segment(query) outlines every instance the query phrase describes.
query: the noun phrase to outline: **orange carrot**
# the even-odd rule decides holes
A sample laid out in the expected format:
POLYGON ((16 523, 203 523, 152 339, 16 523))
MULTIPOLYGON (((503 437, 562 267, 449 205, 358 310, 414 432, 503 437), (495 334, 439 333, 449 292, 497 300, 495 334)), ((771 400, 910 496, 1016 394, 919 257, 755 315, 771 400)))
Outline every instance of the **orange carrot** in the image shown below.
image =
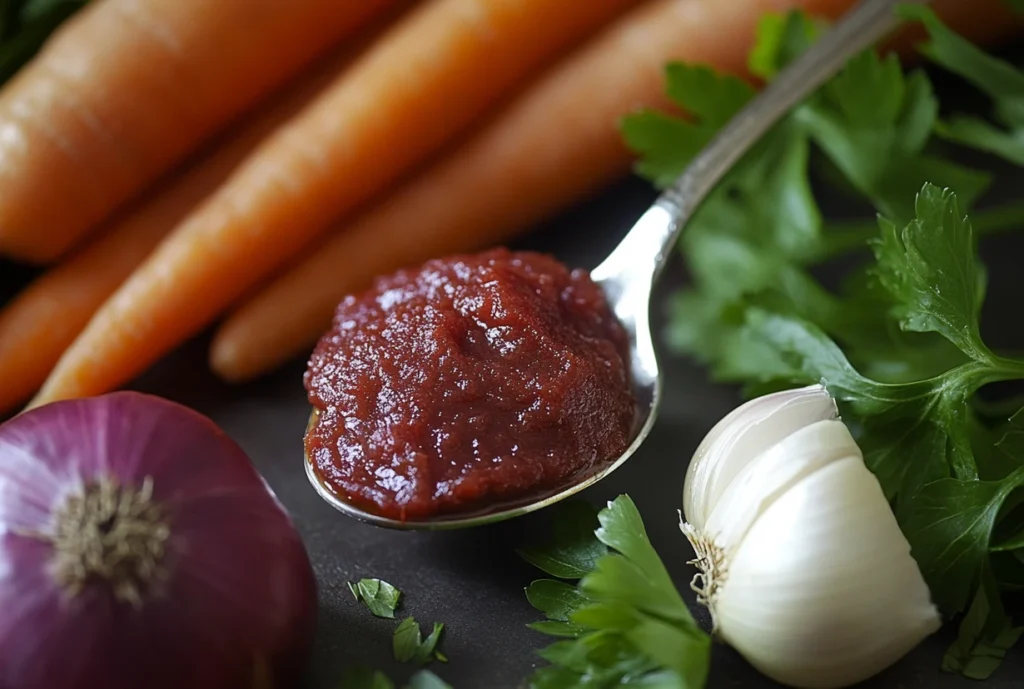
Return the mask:
POLYGON ((58 30, 42 50, 0 93, 0 252, 38 263, 56 258, 115 209, 189 153, 200 142, 393 0, 104 0, 87 6, 58 30))
POLYGON ((333 220, 363 202, 451 138, 543 62, 593 31, 636 0, 433 0, 407 16, 310 107, 267 140, 216 193, 179 226, 108 301, 60 361, 36 402, 99 393, 124 383, 183 340, 200 330, 254 285, 328 227, 333 220))
POLYGON ((403 0, 368 27, 359 38, 337 49, 255 110, 199 160, 160 185, 145 200, 106 227, 97 238, 36 280, 0 312, 0 415, 27 398, 41 385, 63 353, 97 310, 175 225, 216 189, 265 136, 295 114, 340 73, 409 2, 403 0))
MULTIPOLYGON (((764 0, 724 2, 717 0, 665 0, 636 10, 541 80, 476 137, 351 226, 345 227, 306 259, 233 314, 217 333, 211 351, 211 365, 220 376, 233 382, 251 378, 308 349, 329 325, 335 306, 346 294, 366 286, 375 275, 449 253, 470 251, 502 241, 628 173, 632 157, 623 146, 616 124, 622 116, 640 106, 667 107, 661 96, 664 64, 671 59, 706 64, 725 72, 743 74, 756 23, 762 13, 799 6, 816 15, 835 17, 853 0, 764 0)), ((976 16, 971 21, 998 29, 1000 23, 976 16)), ((986 15, 994 19, 1001 15, 994 10, 986 15)))

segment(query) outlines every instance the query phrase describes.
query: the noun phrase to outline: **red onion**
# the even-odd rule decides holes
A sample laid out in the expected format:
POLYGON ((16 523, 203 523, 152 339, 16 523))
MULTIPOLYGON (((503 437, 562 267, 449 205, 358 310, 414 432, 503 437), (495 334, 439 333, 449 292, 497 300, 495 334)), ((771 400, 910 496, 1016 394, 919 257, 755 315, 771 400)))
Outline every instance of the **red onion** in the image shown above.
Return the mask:
POLYGON ((311 641, 316 609, 316 584, 306 551, 287 514, 239 446, 205 417, 177 404, 149 395, 121 392, 94 398, 60 402, 23 413, 0 427, 0 689, 248 689, 293 686, 311 641))

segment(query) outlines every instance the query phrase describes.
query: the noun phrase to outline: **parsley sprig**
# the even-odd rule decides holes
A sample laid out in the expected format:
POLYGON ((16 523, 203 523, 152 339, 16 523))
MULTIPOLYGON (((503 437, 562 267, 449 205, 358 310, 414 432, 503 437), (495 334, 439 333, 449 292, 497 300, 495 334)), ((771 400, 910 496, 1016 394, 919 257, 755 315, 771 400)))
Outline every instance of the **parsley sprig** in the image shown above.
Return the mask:
POLYGON ((578 581, 574 584, 552 579, 535 580, 525 591, 531 604, 546 615, 547 620, 530 625, 533 629, 562 639, 538 652, 550 665, 538 669, 529 679, 529 689, 602 689, 616 687, 643 687, 647 689, 695 689, 704 686, 709 668, 711 639, 699 628, 647 536, 640 514, 631 499, 623 494, 596 515, 585 503, 569 503, 560 507, 554 522, 560 527, 546 547, 520 551, 526 559, 552 576, 578 581))
MULTIPOLYGON (((931 60, 969 80, 993 99, 995 123, 956 114, 940 119, 938 102, 924 70, 904 71, 895 57, 868 51, 852 59, 841 72, 782 120, 728 175, 694 215, 680 243, 693 284, 673 299, 669 344, 707 364, 716 379, 744 383, 749 394, 822 380, 837 398, 894 510, 938 605, 949 618, 962 613, 958 640, 948 651, 942 667, 975 678, 988 676, 1021 633, 1003 607, 1002 593, 1024 589, 1024 453, 1024 409, 1001 423, 980 412, 977 391, 993 382, 1024 379, 1024 360, 993 351, 982 338, 979 320, 987 276, 977 254, 977 228, 988 232, 1024 226, 1024 206, 1018 203, 984 211, 974 208, 992 181, 989 172, 965 166, 939 153, 950 141, 1024 162, 1024 72, 981 51, 943 25, 926 7, 901 7, 904 18, 923 23, 930 37, 921 49, 931 60), (812 162, 823 163, 823 177, 872 205, 878 221, 853 228, 829 226, 823 219, 810 183, 812 162), (851 272, 838 292, 824 288, 811 270, 823 260, 857 249, 875 260, 851 272)), ((642 157, 637 170, 661 186, 671 180, 751 93, 738 79, 677 63, 667 68, 668 94, 692 117, 684 119, 648 112, 626 118, 624 138, 642 157)), ((820 35, 820 27, 797 12, 763 21, 749 67, 768 80, 820 35)))

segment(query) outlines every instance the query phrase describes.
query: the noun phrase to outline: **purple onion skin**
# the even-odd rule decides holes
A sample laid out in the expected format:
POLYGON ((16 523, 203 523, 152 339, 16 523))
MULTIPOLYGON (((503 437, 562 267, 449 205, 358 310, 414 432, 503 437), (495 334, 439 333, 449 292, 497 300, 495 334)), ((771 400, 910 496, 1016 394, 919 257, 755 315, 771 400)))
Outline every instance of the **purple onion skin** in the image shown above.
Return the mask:
POLYGON ((241 448, 208 419, 180 405, 155 397, 129 391, 99 397, 59 402, 23 413, 0 427, 0 689, 264 689, 296 686, 311 643, 316 613, 316 581, 306 552, 292 521, 241 448), (70 494, 103 475, 114 475, 123 485, 140 486, 146 477, 152 478, 154 503, 161 504, 170 533, 165 542, 162 583, 144 589, 140 607, 118 599, 107 580, 92 579, 74 595, 55 580, 54 545, 31 532, 53 533, 53 516, 70 494))

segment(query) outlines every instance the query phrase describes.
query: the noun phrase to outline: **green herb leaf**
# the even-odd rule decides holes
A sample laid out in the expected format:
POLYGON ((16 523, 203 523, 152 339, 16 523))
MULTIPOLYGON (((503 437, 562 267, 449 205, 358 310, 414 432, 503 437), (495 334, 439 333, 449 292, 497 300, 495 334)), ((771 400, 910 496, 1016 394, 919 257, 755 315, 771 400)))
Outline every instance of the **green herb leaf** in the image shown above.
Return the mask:
POLYGON ((566 622, 575 611, 589 603, 590 599, 582 593, 574 586, 558 581, 546 579, 533 581, 526 590, 526 596, 533 607, 545 613, 549 620, 566 622))
POLYGON ((769 80, 813 44, 820 36, 823 31, 822 25, 801 12, 791 11, 785 14, 768 13, 762 16, 758 24, 755 45, 749 56, 748 67, 752 74, 769 80))
POLYGON ((394 618, 394 612, 399 603, 401 592, 395 587, 389 583, 380 579, 369 579, 365 578, 354 584, 348 582, 348 587, 357 601, 362 601, 374 616, 385 618, 394 618))
POLYGON ((400 622, 393 635, 393 651, 395 659, 400 662, 413 662, 421 665, 429 662, 436 657, 435 649, 440 639, 444 624, 435 622, 431 633, 424 641, 419 625, 413 617, 408 617, 400 622))
POLYGON ((408 662, 415 656, 418 649, 422 643, 422 637, 419 625, 413 617, 408 617, 401 621, 393 634, 393 651, 395 659, 400 662, 408 662))
POLYGON ((629 147, 645 156, 637 167, 637 172, 661 186, 669 186, 682 172, 688 163, 707 143, 716 131, 752 97, 754 92, 750 85, 736 77, 720 75, 706 67, 674 63, 666 66, 667 95, 693 117, 688 121, 647 110, 627 116, 620 127, 629 147))
MULTIPOLYGON (((443 623, 434 622, 431 633, 428 636, 418 648, 413 659, 416 664, 424 664, 437 657, 435 650, 439 642, 444 627, 443 623)), ((446 656, 443 662, 447 662, 446 656)))
POLYGON ((966 609, 969 593, 988 552, 988 543, 1003 504, 1014 490, 1024 485, 1024 467, 1001 481, 967 481, 945 479, 926 484, 919 493, 911 498, 912 509, 903 529, 912 548, 912 553, 919 564, 936 602, 948 614, 966 609))
POLYGON ((869 199, 884 214, 901 224, 913 216, 912 196, 927 181, 957 189, 964 205, 968 207, 989 184, 990 175, 926 154, 924 148, 932 134, 939 107, 926 76, 919 71, 904 75, 897 56, 880 57, 870 50, 857 56, 808 103, 793 115, 805 125, 813 138, 852 185, 869 199))
POLYGON ((973 359, 988 359, 990 355, 979 334, 979 317, 981 302, 981 274, 974 259, 975 243, 970 222, 960 213, 956 196, 952 191, 926 183, 917 196, 915 207, 916 217, 901 230, 888 220, 881 219, 882 238, 873 245, 878 264, 875 271, 880 281, 897 302, 896 312, 904 329, 921 332, 936 331, 973 359))
POLYGON ((550 636, 575 638, 586 630, 582 627, 571 622, 563 621, 546 620, 528 624, 527 627, 533 630, 550 636))
POLYGON ((955 116, 938 126, 937 130, 944 138, 1003 157, 1019 165, 1024 164, 1024 73, 1011 64, 988 54, 947 27, 929 7, 908 4, 899 10, 907 18, 920 21, 928 31, 929 41, 921 46, 922 52, 934 62, 962 77, 993 99, 995 119, 1007 128, 1000 129, 972 116, 955 116))
POLYGON ((1004 131, 977 117, 965 115, 955 115, 946 121, 938 122, 935 131, 946 140, 1002 157, 1017 165, 1024 166, 1024 129, 1016 129, 1009 131, 1004 131))
POLYGON ((420 670, 411 677, 405 689, 453 689, 452 687, 435 674, 428 670, 420 670))
POLYGON ((552 511, 552 539, 542 547, 521 549, 517 552, 527 561, 552 576, 568 579, 579 579, 592 569, 596 560, 607 553, 607 548, 594 535, 593 528, 598 510, 584 500, 570 500, 558 504, 552 511))
POLYGON ((649 540, 637 508, 627 496, 620 496, 598 514, 597 538, 611 550, 599 558, 575 587, 553 580, 537 580, 527 590, 529 601, 551 619, 530 626, 532 629, 568 638, 542 649, 539 654, 553 665, 539 669, 530 678, 531 689, 650 687, 691 689, 703 686, 709 665, 710 639, 697 626, 649 540))
POLYGON ((942 669, 960 674, 972 679, 983 680, 992 675, 1004 658, 1006 653, 1019 639, 1024 631, 1024 627, 1015 627, 1005 612, 999 597, 999 587, 988 567, 982 567, 982 582, 975 595, 973 602, 961 622, 956 642, 950 646, 943 659, 942 669))

